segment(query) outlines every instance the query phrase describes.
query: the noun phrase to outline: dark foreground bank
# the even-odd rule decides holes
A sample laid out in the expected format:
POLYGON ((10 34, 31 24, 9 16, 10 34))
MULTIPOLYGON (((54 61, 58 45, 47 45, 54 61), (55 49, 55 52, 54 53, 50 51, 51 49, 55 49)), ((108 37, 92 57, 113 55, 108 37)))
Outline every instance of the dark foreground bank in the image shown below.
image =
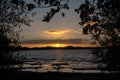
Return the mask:
POLYGON ((38 73, 34 72, 30 72, 16 71, 12 72, 14 71, 6 71, 8 72, 4 71, 1 71, 0 74, 0 80, 120 80, 119 74, 112 74, 98 73, 69 73, 55 72, 38 73))

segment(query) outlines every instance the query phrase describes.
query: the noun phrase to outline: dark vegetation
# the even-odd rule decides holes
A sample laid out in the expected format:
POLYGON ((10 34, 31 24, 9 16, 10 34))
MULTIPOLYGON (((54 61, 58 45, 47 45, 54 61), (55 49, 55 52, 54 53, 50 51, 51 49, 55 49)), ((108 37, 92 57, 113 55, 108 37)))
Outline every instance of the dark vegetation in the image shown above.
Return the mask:
MULTIPOLYGON (((19 40, 21 37, 20 32, 22 31, 21 26, 21 25, 25 25, 30 26, 30 22, 32 22, 33 21, 28 19, 28 16, 30 13, 32 17, 33 15, 33 13, 31 13, 32 10, 36 8, 50 8, 50 12, 47 12, 47 15, 44 16, 43 21, 49 22, 54 15, 58 12, 63 9, 69 9, 68 5, 67 4, 69 0, 31 0, 31 2, 29 2, 29 3, 24 0, 0 0, 0 68, 4 68, 6 69, 10 67, 10 65, 11 65, 16 62, 15 56, 14 58, 12 55, 13 51, 17 50, 19 46, 19 40)), ((63 13, 60 14, 63 16, 65 16, 65 14, 63 13)))
POLYGON ((53 72, 40 73, 32 72, 24 72, 18 71, 20 72, 13 72, 15 73, 7 72, 3 72, 3 74, 1 74, 1 78, 6 80, 10 80, 8 79, 13 80, 69 80, 67 79, 72 80, 119 80, 119 78, 120 80, 119 75, 113 74, 97 73, 84 73, 86 74, 82 73, 67 73, 53 72))
POLYGON ((107 51, 105 52, 104 53, 101 49, 93 50, 92 50, 95 55, 100 61, 101 62, 100 66, 99 66, 101 70, 105 68, 106 69, 111 72, 119 73, 120 71, 120 62, 119 64, 120 58, 120 27, 119 23, 120 19, 120 7, 119 5, 120 1, 116 0, 93 0, 91 3, 89 0, 85 0, 85 3, 81 4, 79 8, 74 10, 79 14, 82 21, 79 24, 83 26, 83 33, 86 34, 91 34, 94 40, 98 42, 96 43, 100 43, 98 44, 105 47, 109 47, 107 51))
POLYGON ((55 47, 47 46, 45 47, 35 47, 31 48, 27 47, 17 47, 13 50, 42 50, 55 49, 56 50, 57 49, 61 50, 59 49, 68 49, 68 50, 72 49, 76 50, 74 49, 106 49, 106 47, 102 48, 104 47, 76 47, 72 46, 60 47, 55 47))
MULTIPOLYGON (((105 68, 109 71, 112 72, 120 72, 120 28, 120 23, 119 25, 120 19, 120 1, 118 0, 92 0, 92 2, 88 1, 90 0, 85 0, 85 3, 80 5, 81 6, 77 9, 75 9, 75 13, 76 12, 80 15, 81 21, 79 24, 83 26, 83 34, 91 34, 95 41, 97 41, 101 46, 110 47, 106 52, 102 52, 101 49, 96 49, 92 50, 96 57, 100 59, 101 63, 100 65, 100 69, 105 68)), ((30 26, 30 24, 29 24, 32 20, 27 19, 27 16, 29 12, 36 8, 50 8, 50 11, 43 17, 43 21, 46 22, 50 22, 50 21, 53 17, 53 16, 59 12, 64 9, 69 9, 69 8, 68 4, 69 0, 33 0, 33 2, 29 3, 27 3, 23 0, 0 0, 0 68, 6 68, 7 65, 9 68, 9 64, 11 64, 11 62, 15 61, 15 57, 14 59, 11 54, 12 54, 13 49, 17 47, 19 42, 20 35, 21 29, 20 25, 26 25, 30 26)), ((63 12, 64 13, 59 13, 64 17, 65 17, 65 13, 63 12)))

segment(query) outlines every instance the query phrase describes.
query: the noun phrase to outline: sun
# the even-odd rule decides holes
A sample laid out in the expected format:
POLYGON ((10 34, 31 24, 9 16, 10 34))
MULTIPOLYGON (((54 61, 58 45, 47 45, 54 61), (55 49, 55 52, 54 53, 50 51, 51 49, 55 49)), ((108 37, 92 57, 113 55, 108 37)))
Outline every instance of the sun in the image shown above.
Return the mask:
POLYGON ((66 47, 68 45, 59 43, 55 43, 50 45, 52 46, 51 47, 59 48, 66 47))
POLYGON ((57 42, 54 46, 54 47, 59 48, 60 46, 59 42, 58 44, 57 42))

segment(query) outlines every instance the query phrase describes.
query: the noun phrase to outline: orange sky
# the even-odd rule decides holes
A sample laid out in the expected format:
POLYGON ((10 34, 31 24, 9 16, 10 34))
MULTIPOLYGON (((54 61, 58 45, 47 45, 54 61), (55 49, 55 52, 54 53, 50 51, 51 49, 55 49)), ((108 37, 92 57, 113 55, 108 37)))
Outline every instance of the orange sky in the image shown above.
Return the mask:
POLYGON ((47 46, 54 47, 64 47, 68 46, 79 47, 96 47, 98 45, 94 44, 65 44, 57 43, 53 43, 51 44, 21 44, 22 47, 27 47, 31 48, 36 47, 49 47, 47 46))
POLYGON ((49 47, 47 46, 54 47, 64 47, 68 46, 79 47, 93 47, 97 46, 95 42, 93 40, 89 40, 75 39, 58 39, 54 40, 32 40, 22 41, 21 43, 22 47, 27 47, 31 48, 36 47, 49 47))

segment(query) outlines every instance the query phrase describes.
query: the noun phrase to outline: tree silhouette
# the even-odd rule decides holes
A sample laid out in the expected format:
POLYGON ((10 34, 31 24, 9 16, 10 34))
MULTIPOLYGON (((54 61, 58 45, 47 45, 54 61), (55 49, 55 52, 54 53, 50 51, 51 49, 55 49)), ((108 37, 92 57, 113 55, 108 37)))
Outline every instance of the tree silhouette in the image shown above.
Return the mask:
POLYGON ((99 49, 92 52, 98 57, 102 59, 100 60, 103 64, 100 65, 100 68, 103 69, 103 68, 109 70, 107 71, 116 72, 120 72, 120 62, 119 64, 120 58, 119 59, 120 55, 120 23, 119 25, 120 17, 120 5, 119 7, 120 1, 118 0, 92 0, 92 2, 88 1, 90 0, 84 0, 86 1, 82 4, 80 6, 78 9, 75 9, 75 13, 76 12, 80 15, 81 21, 79 24, 83 26, 83 33, 86 34, 91 34, 93 36, 94 40, 98 42, 100 46, 108 48, 108 50, 104 53, 100 50, 99 49))
MULTIPOLYGON (((64 9, 68 10, 69 8, 68 4, 69 0, 34 0, 34 2, 38 5, 35 7, 42 8, 50 8, 50 11, 46 13, 48 14, 46 15, 45 15, 42 21, 46 22, 50 22, 50 21, 53 17, 53 16, 64 9)), ((60 14, 64 17, 65 17, 65 13, 63 12, 61 13, 60 14)))
POLYGON ((20 37, 20 34, 19 34, 21 30, 20 27, 22 24, 29 25, 29 20, 26 19, 26 13, 25 9, 24 2, 15 0, 1 0, 0 3, 0 66, 2 67, 6 65, 7 66, 9 66, 9 64, 13 63, 14 59, 11 54, 12 54, 13 49, 18 46, 18 41, 20 37))
MULTIPOLYGON (((57 13, 62 9, 69 9, 68 5, 67 4, 69 0, 30 0, 32 1, 28 3, 27 1, 23 0, 0 0, 0 67, 4 66, 6 66, 4 65, 9 66, 9 64, 14 63, 12 62, 16 59, 14 59, 11 54, 15 47, 16 48, 18 46, 20 35, 21 30, 22 32, 21 25, 25 25, 30 26, 30 22, 31 22, 33 21, 28 19, 28 14, 31 14, 32 16, 31 12, 33 9, 38 8, 49 8, 51 9, 50 12, 47 12, 47 15, 44 16, 43 21, 49 22, 53 16, 57 13)), ((66 15, 63 13, 60 14, 64 17, 66 15)))

